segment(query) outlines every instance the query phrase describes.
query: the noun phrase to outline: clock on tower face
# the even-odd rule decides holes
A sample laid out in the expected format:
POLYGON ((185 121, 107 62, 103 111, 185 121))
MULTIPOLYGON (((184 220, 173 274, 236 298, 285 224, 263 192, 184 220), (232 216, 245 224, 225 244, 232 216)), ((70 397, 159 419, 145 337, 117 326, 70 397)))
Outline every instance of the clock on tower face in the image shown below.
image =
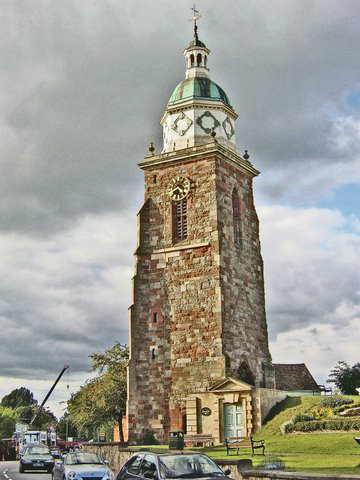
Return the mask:
POLYGON ((170 197, 172 201, 179 201, 186 197, 190 189, 190 183, 189 179, 185 177, 177 176, 172 179, 169 183, 167 188, 167 192, 170 197))

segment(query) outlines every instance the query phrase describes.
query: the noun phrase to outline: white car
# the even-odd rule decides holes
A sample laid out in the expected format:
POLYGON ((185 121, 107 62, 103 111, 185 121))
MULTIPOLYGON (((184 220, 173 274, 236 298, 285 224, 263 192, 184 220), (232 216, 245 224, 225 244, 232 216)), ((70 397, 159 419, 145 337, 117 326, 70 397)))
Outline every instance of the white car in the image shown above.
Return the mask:
POLYGON ((69 453, 64 456, 63 460, 56 460, 52 475, 52 480, 81 480, 85 479, 90 480, 114 480, 114 474, 105 461, 96 453, 79 451, 69 453))

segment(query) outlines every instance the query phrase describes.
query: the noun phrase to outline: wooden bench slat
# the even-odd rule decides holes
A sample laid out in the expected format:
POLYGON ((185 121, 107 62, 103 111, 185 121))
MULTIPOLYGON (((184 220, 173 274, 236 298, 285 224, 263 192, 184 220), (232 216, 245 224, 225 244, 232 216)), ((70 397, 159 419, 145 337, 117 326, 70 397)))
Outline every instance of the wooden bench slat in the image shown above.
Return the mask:
POLYGON ((255 449, 262 449, 262 455, 265 455, 265 444, 264 440, 255 440, 251 437, 229 437, 225 438, 225 442, 227 450, 227 455, 229 455, 229 451, 233 449, 237 449, 237 456, 241 448, 251 448, 251 456, 255 455, 255 449))

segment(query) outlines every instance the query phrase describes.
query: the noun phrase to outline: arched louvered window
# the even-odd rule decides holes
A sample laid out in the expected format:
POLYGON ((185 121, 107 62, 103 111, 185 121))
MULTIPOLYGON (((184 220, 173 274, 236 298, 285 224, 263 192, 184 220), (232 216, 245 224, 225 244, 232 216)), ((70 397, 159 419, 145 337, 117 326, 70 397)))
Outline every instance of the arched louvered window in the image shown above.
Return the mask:
POLYGON ((183 198, 183 199, 179 201, 172 204, 173 231, 173 241, 176 242, 187 238, 187 198, 183 198))
POLYGON ((233 220, 233 227, 234 243, 238 246, 240 247, 242 243, 241 214, 239 198, 238 194, 236 189, 234 187, 232 194, 232 198, 233 220))
POLYGON ((190 66, 193 67, 195 62, 195 59, 193 54, 191 54, 190 57, 190 66))
POLYGON ((201 66, 202 60, 202 55, 199 53, 197 56, 197 66, 201 66))

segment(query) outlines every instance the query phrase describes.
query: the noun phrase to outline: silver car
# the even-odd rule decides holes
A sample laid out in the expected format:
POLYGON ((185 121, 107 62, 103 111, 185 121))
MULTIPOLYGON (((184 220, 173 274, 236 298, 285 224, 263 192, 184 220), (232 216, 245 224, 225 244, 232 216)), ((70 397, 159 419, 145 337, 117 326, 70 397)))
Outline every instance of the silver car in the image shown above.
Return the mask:
POLYGON ((77 452, 72 452, 65 455, 63 460, 56 460, 52 475, 53 480, 114 480, 114 474, 105 461, 96 453, 79 451, 77 452))

